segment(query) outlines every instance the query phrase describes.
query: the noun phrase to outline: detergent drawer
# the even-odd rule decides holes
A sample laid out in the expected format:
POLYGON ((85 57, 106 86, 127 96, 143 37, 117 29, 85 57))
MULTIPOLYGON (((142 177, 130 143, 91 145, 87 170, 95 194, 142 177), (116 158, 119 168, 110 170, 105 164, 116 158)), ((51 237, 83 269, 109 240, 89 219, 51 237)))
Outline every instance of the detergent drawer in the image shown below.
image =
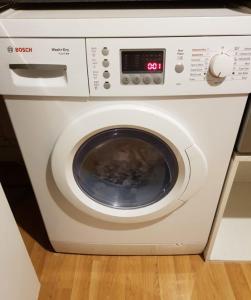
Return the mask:
POLYGON ((4 38, 0 40, 1 58, 0 65, 1 71, 0 94, 5 95, 24 95, 47 96, 89 96, 88 78, 87 74, 85 43, 84 39, 69 39, 25 38, 4 38))

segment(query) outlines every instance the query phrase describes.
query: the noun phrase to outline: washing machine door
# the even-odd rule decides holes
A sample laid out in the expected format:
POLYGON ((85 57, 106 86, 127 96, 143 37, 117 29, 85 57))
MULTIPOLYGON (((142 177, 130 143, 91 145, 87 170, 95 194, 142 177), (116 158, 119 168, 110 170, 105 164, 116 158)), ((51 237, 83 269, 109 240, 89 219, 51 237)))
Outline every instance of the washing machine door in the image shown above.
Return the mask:
POLYGON ((204 155, 183 127, 174 120, 162 112, 146 106, 123 104, 101 107, 87 112, 78 118, 65 129, 57 141, 52 154, 52 171, 56 184, 67 200, 80 210, 97 218, 113 222, 141 222, 159 218, 170 213, 182 205, 201 187, 206 176, 207 170, 207 165, 204 155))

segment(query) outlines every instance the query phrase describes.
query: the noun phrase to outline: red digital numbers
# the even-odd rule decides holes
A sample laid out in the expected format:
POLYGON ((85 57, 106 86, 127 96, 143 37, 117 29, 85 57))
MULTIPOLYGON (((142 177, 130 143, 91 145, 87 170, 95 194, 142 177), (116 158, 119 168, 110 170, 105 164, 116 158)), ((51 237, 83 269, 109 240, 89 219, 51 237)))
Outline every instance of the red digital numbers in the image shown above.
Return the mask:
POLYGON ((151 62, 148 62, 146 66, 146 69, 149 71, 158 71, 162 70, 162 64, 158 62, 154 62, 155 61, 151 62))

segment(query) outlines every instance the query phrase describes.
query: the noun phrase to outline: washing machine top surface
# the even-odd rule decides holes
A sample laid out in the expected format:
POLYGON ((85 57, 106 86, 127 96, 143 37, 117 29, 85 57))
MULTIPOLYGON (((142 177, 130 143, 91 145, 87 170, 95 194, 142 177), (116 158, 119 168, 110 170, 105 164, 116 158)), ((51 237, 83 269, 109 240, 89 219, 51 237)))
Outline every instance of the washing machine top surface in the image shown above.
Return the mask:
POLYGON ((82 9, 43 9, 39 10, 33 9, 8 9, 0 14, 0 21, 2 25, 0 28, 0 37, 14 36, 17 37, 102 37, 124 37, 175 36, 228 35, 247 35, 251 34, 251 9, 247 7, 225 8, 224 7, 204 8, 197 7, 184 9, 174 8, 122 9, 82 9), (33 26, 28 25, 32 22, 33 26))

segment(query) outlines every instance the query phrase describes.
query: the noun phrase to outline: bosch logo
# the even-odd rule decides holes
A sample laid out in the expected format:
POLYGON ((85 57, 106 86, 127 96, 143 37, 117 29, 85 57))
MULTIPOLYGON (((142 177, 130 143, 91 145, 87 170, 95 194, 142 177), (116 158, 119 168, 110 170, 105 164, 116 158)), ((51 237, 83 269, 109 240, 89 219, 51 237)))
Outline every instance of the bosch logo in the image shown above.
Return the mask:
POLYGON ((25 53, 29 53, 32 52, 32 47, 15 47, 15 48, 11 46, 8 46, 7 49, 8 53, 19 52, 25 53))
POLYGON ((13 47, 12 46, 8 46, 7 49, 8 53, 13 53, 13 47))
POLYGON ((24 53, 25 51, 25 53, 32 52, 32 48, 26 47, 16 47, 15 50, 15 52, 20 52, 24 53))

